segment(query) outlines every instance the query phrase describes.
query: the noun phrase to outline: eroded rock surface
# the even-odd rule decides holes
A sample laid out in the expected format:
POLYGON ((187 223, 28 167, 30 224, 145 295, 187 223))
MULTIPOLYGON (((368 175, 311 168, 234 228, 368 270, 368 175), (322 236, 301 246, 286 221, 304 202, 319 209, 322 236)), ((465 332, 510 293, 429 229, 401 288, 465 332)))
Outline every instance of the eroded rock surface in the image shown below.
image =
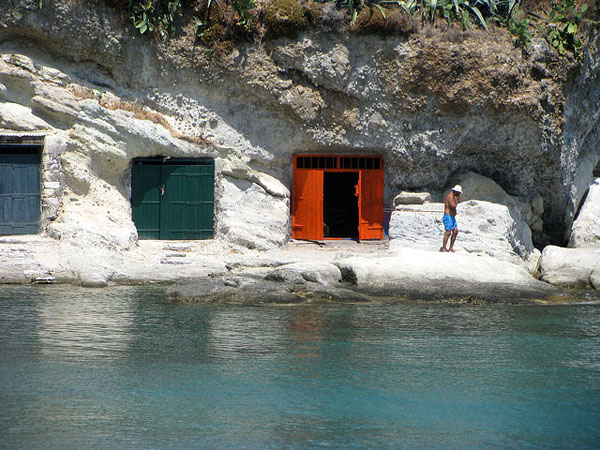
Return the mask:
POLYGON ((600 178, 596 178, 590 187, 584 202, 572 226, 572 231, 569 243, 569 247, 600 247, 600 178))
POLYGON ((203 302, 220 301, 240 303, 308 303, 318 301, 353 302, 378 301, 394 301, 410 298, 430 300, 458 299, 467 297, 473 300, 508 303, 518 303, 539 300, 560 293, 559 289, 534 279, 522 267, 485 256, 476 257, 468 255, 446 254, 416 250, 403 250, 391 256, 369 257, 361 256, 338 259, 332 263, 298 263, 280 266, 264 277, 244 273, 190 280, 181 280, 167 290, 166 298, 183 302, 203 302))
POLYGON ((340 286, 336 287, 311 282, 295 283, 256 278, 245 276, 224 276, 224 277, 189 280, 183 280, 168 288, 165 295, 167 299, 175 301, 204 303, 213 302, 227 302, 247 304, 290 303, 305 303, 331 301, 349 303, 370 301, 367 297, 350 289, 346 289, 340 286))

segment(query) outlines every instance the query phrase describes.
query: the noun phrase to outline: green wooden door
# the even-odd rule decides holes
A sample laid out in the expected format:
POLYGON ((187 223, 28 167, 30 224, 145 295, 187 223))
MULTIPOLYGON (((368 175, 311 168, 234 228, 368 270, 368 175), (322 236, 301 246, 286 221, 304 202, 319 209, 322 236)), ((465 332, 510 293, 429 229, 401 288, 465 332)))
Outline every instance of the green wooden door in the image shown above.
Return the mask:
POLYGON ((140 161, 134 161, 132 168, 132 193, 131 197, 132 213, 132 218, 137 230, 140 239, 160 239, 160 206, 161 196, 160 183, 161 166, 154 164, 146 164, 140 161))
POLYGON ((187 164, 185 165, 166 165, 162 167, 162 179, 164 183, 164 193, 161 204, 161 239, 208 239, 213 237, 214 183, 214 165, 205 165, 187 164))
POLYGON ((0 155, 0 235, 31 234, 37 233, 39 228, 40 208, 40 154, 17 154, 5 153, 0 155))
POLYGON ((132 172, 132 217, 141 239, 209 239, 213 237, 214 191, 214 160, 178 160, 174 159, 167 162, 152 160, 142 160, 134 161, 132 172))

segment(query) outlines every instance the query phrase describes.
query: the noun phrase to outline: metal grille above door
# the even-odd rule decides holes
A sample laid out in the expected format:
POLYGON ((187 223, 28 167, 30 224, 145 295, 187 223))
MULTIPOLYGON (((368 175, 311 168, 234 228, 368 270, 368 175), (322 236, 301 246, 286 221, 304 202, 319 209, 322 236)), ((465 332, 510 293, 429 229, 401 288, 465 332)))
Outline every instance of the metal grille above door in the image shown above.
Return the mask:
POLYGON ((140 239, 209 239, 213 237, 214 197, 214 159, 177 159, 145 158, 132 161, 132 218, 136 226, 140 239))
POLYGON ((302 155, 296 155, 295 160, 295 168, 302 169, 326 169, 330 170, 339 169, 373 169, 378 170, 381 166, 381 156, 324 156, 302 155))

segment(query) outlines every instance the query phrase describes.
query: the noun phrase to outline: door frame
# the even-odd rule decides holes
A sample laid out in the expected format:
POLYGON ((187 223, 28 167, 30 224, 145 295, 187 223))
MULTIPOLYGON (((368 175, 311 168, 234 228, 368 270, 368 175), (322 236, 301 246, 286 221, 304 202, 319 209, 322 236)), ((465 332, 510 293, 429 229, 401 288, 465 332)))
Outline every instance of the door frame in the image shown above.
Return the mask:
POLYGON ((323 172, 351 172, 359 174, 358 189, 359 228, 358 230, 359 240, 383 240, 384 204, 383 198, 384 180, 384 162, 382 156, 377 154, 293 154, 292 192, 292 238, 297 239, 320 240, 339 240, 347 238, 325 238, 323 234, 323 172), (321 183, 308 188, 304 185, 309 178, 314 182, 320 180, 316 173, 320 173, 321 183), (302 205, 307 200, 302 196, 307 190, 312 192, 309 202, 314 204, 302 205), (308 211, 321 211, 320 214, 315 213, 313 218, 303 217, 308 211), (314 176, 304 176, 300 174, 314 172, 314 176), (302 229, 316 230, 309 234, 305 233, 302 229), (367 185, 375 186, 367 189, 367 185), (378 167, 366 167, 369 165, 378 167))

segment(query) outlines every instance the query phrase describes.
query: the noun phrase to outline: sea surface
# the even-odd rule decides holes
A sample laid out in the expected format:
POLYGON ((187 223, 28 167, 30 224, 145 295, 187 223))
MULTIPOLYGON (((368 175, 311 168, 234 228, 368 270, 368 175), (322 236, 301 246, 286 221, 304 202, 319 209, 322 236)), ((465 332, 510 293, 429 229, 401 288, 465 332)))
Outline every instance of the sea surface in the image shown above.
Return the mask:
POLYGON ((88 289, 60 286, 0 286, 0 449, 304 449, 312 448, 357 449, 504 448, 583 449, 600 448, 600 305, 539 306, 491 306, 403 303, 380 305, 321 305, 249 307, 225 305, 182 305, 163 301, 161 287, 88 289))

